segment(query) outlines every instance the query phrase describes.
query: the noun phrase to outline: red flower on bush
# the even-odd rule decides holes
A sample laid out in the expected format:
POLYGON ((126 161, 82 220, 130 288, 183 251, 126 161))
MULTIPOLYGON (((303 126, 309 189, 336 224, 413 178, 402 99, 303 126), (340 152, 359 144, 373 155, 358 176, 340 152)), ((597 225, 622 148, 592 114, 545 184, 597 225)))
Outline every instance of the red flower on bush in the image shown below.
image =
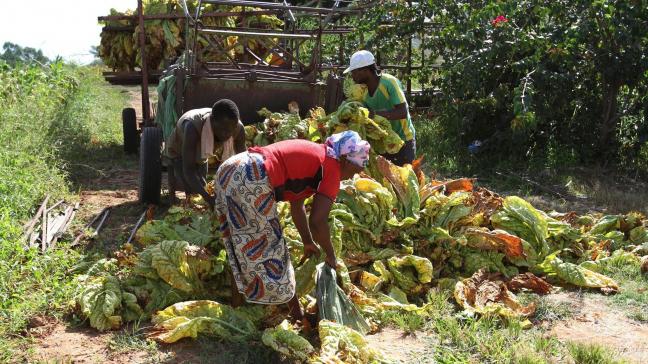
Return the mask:
POLYGON ((491 24, 495 27, 497 27, 503 25, 503 24, 508 22, 508 20, 505 16, 501 15, 500 15, 491 21, 491 24))

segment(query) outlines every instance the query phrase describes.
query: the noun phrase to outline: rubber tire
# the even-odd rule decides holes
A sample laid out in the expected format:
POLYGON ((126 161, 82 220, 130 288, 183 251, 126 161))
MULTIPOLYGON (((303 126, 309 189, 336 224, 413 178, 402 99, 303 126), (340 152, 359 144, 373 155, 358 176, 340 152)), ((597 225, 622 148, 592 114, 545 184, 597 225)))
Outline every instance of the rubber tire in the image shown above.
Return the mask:
POLYGON ((163 136, 161 128, 157 127, 145 127, 142 132, 140 147, 139 193, 139 201, 143 203, 156 204, 160 204, 162 173, 162 164, 161 157, 163 136))
POLYGON ((124 152, 128 154, 133 154, 137 153, 138 144, 139 144, 137 128, 136 113, 134 108, 124 108, 122 112, 123 140, 124 152))

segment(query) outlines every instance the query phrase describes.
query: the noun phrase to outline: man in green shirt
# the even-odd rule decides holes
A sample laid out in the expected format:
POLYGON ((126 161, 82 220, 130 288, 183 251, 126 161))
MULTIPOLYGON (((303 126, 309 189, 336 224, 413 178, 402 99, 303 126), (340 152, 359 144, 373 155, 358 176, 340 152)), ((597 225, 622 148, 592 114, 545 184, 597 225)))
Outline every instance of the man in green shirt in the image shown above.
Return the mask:
POLYGON ((379 115, 389 120, 393 129, 405 143, 399 152, 395 154, 387 154, 383 156, 397 165, 401 166, 408 163, 412 163, 416 156, 415 132, 409 112, 407 103, 401 82, 393 76, 380 71, 371 52, 362 49, 352 55, 349 66, 343 73, 350 72, 355 83, 366 84, 368 91, 363 102, 370 111, 370 116, 379 115))

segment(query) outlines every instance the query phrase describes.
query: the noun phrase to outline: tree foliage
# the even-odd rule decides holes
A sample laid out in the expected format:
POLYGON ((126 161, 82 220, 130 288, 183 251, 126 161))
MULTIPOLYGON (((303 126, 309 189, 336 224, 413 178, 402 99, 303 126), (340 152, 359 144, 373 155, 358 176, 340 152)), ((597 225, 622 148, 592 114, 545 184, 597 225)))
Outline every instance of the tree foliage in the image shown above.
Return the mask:
POLYGON ((648 1, 582 0, 543 1, 539 0, 468 1, 432 0, 415 3, 389 2, 385 6, 372 8, 360 22, 362 28, 370 33, 365 45, 384 54, 403 54, 405 38, 409 36, 420 37, 424 33, 422 46, 429 51, 430 57, 440 56, 445 63, 438 73, 428 65, 414 76, 439 89, 440 94, 432 100, 440 117, 460 145, 464 146, 474 140, 486 140, 483 150, 490 156, 517 156, 522 160, 537 157, 545 157, 559 149, 561 154, 552 158, 582 162, 600 162, 602 157, 622 162, 631 167, 639 153, 648 153, 644 142, 648 139, 648 59, 645 52, 648 47, 648 1), (424 32, 423 22, 433 23, 436 27, 424 32))
POLYGON ((9 42, 5 42, 3 46, 3 51, 0 55, 0 60, 3 60, 11 66, 15 66, 18 64, 28 64, 36 62, 44 65, 51 61, 43 54, 42 50, 29 47, 23 47, 17 44, 9 42))

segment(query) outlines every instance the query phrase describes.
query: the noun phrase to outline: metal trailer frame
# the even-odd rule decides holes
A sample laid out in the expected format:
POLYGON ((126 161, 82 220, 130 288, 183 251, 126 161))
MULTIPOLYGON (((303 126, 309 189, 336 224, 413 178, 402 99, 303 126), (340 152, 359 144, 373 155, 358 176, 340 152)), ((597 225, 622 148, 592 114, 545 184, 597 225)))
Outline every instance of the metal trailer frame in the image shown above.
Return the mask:
MULTIPOLYGON (((363 4, 340 7, 341 0, 336 0, 332 8, 289 5, 286 0, 277 0, 273 2, 241 0, 199 0, 196 14, 190 14, 184 0, 184 14, 169 14, 147 15, 143 13, 142 0, 138 0, 137 14, 99 17, 99 21, 116 20, 136 20, 138 25, 144 30, 146 20, 185 18, 189 27, 186 33, 183 66, 171 67, 163 72, 148 69, 146 50, 146 32, 140 32, 139 41, 142 67, 140 72, 104 72, 104 78, 114 84, 141 84, 142 112, 140 151, 140 201, 159 203, 161 169, 170 164, 162 158, 162 152, 164 137, 156 126, 152 117, 148 89, 150 83, 156 83, 163 75, 172 74, 176 76, 176 113, 180 115, 194 108, 209 107, 220 98, 230 98, 238 105, 242 120, 247 124, 263 121, 256 111, 262 107, 275 111, 286 110, 289 102, 296 100, 303 118, 312 107, 321 106, 328 112, 333 112, 344 98, 340 70, 345 68, 346 60, 342 43, 338 50, 339 64, 322 64, 322 35, 353 33, 353 28, 333 26, 341 17, 357 15, 364 9, 375 5, 376 1, 368 0, 363 4), (257 28, 207 27, 200 20, 205 17, 270 15, 282 14, 286 25, 282 31, 257 28), (251 39, 263 45, 282 60, 282 65, 271 65, 245 45, 244 50, 248 59, 242 63, 228 55, 233 46, 225 47, 225 39, 230 36, 251 39), (222 62, 203 61, 204 54, 198 53, 197 40, 199 34, 210 43, 209 51, 218 50, 226 61, 222 62), (295 25, 298 17, 313 17, 318 27, 314 29, 297 29, 295 25), (300 49, 305 42, 314 42, 310 63, 300 62, 300 49), (202 12, 206 4, 241 7, 242 11, 202 12), (322 81, 322 71, 328 71, 328 77, 322 81), (155 191, 151 194, 146 189, 155 191)), ((411 65, 412 43, 411 37, 407 43, 407 64, 403 66, 380 65, 382 69, 404 69, 408 74, 419 67, 411 65)), ((183 190, 175 180, 169 167, 170 191, 183 190)), ((411 95, 411 81, 407 79, 407 92, 411 95)), ((125 137, 127 132, 124 119, 124 131, 125 137)), ((380 64, 380 53, 376 60, 380 64)))
MULTIPOLYGON (((327 25, 343 16, 357 14, 362 8, 339 8, 340 0, 331 8, 323 8, 303 6, 291 6, 284 0, 280 3, 273 2, 238 0, 199 0, 197 14, 190 14, 185 6, 185 14, 143 15, 142 0, 138 0, 138 6, 136 15, 105 16, 97 18, 101 21, 116 20, 137 20, 137 24, 143 28, 146 20, 186 18, 192 28, 187 36, 185 53, 187 68, 172 70, 182 82, 176 87, 183 93, 175 93, 178 99, 177 114, 194 108, 210 106, 217 98, 228 97, 240 104, 241 118, 247 122, 257 122, 261 120, 256 114, 259 105, 275 110, 285 109, 289 101, 297 101, 304 113, 314 106, 325 106, 327 111, 331 111, 336 101, 342 101, 340 77, 332 77, 324 81, 319 79, 323 70, 339 69, 342 65, 328 65, 323 69, 321 62, 321 42, 323 34, 344 34, 352 32, 351 28, 332 28, 327 25), (284 14, 284 19, 290 20, 283 31, 270 31, 266 29, 211 27, 203 26, 200 20, 204 17, 269 15, 284 14), (265 46, 291 67, 269 65, 249 48, 245 47, 245 52, 253 62, 239 62, 226 55, 232 47, 224 48, 222 40, 229 36, 236 36, 246 39, 251 39, 265 46), (217 50, 228 58, 228 62, 203 62, 195 44, 198 34, 208 40, 210 45, 209 51, 217 50), (296 17, 311 16, 319 19, 319 29, 309 30, 295 29, 294 22, 296 17), (308 41, 315 41, 311 63, 306 65, 299 61, 299 47, 308 41), (206 4, 243 7, 243 11, 207 12, 201 11, 206 4), (262 10, 245 10, 246 7, 258 8, 262 10)), ((140 72, 104 72, 104 78, 114 84, 140 84, 142 95, 142 119, 144 125, 152 125, 148 87, 150 83, 156 83, 163 74, 160 70, 148 70, 145 33, 140 31, 139 40, 142 67, 140 72)))

